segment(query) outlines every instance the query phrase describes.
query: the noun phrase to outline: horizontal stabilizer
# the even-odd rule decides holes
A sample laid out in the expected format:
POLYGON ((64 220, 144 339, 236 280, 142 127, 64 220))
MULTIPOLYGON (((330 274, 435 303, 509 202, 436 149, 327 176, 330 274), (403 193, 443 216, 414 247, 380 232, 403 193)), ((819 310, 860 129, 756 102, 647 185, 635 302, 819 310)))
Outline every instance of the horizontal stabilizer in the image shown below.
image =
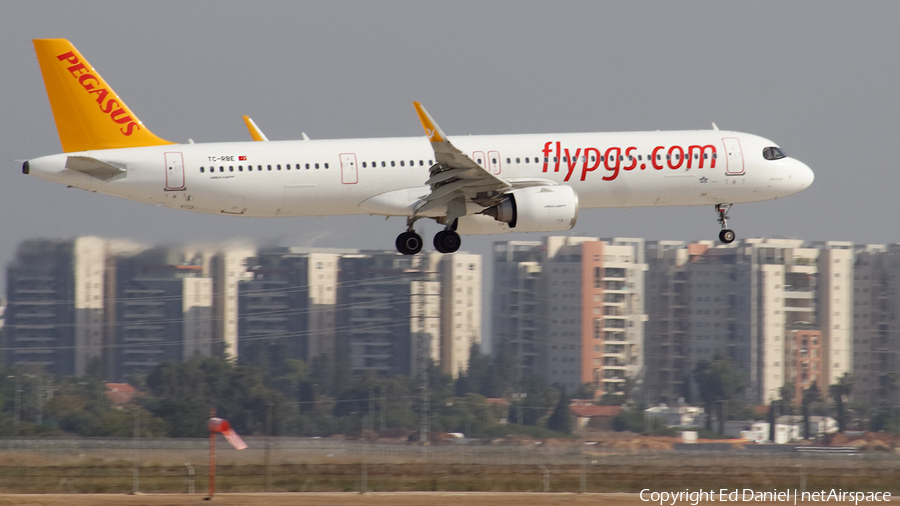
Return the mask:
POLYGON ((83 173, 90 176, 103 181, 109 181, 123 177, 126 175, 126 169, 91 157, 81 156, 68 156, 66 163, 65 168, 83 173))

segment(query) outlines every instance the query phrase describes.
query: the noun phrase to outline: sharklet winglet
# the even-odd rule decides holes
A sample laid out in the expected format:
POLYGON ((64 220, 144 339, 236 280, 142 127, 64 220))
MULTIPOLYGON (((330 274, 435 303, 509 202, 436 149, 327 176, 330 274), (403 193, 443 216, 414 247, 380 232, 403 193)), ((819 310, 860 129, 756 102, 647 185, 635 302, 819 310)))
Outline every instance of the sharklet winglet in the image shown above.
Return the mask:
POLYGON ((249 116, 244 115, 242 117, 249 131, 251 136, 254 141, 268 141, 268 139, 265 135, 261 130, 249 116))

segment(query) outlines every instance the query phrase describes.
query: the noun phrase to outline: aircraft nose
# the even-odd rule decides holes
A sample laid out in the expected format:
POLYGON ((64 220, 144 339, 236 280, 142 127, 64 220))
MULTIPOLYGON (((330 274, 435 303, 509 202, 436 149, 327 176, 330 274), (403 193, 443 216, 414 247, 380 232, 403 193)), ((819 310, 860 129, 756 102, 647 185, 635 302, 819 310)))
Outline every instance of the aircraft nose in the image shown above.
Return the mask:
POLYGON ((813 182, 815 177, 813 172, 807 165, 802 162, 796 161, 797 166, 796 173, 796 178, 801 186, 800 190, 808 188, 813 182))

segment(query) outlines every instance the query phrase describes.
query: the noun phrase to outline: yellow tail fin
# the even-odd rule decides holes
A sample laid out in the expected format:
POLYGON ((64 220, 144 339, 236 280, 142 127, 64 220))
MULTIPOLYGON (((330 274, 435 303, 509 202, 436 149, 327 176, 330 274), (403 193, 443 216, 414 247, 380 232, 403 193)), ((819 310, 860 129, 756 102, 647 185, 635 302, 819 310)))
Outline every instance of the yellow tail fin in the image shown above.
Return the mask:
POLYGON ((112 89, 67 39, 35 39, 33 41, 64 152, 174 144, 156 136, 144 126, 112 89))

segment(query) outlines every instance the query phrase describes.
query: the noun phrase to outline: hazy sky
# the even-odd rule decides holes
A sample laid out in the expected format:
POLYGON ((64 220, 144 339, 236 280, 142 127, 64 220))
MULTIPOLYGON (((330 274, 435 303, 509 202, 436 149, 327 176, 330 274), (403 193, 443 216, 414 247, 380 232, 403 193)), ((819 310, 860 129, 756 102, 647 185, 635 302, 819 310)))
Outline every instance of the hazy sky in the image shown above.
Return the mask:
MULTIPOLYGON (((709 128, 714 120, 720 128, 753 133, 771 139, 816 171, 815 184, 800 194, 778 201, 734 206, 730 223, 740 237, 761 236, 864 242, 900 242, 897 218, 900 171, 892 157, 900 131, 900 29, 900 2, 599 2, 482 1, 468 2, 294 2, 205 1, 179 2, 8 1, 0 3, 0 63, 2 69, 0 164, 0 265, 6 265, 22 238, 87 235, 129 238, 145 242, 222 241, 238 237, 291 245, 391 249, 405 221, 373 217, 251 219, 208 215, 167 209, 72 189, 21 174, 20 160, 62 151, 30 39, 68 37, 154 134, 175 142, 250 140, 240 115, 249 114, 271 139, 370 137, 424 135, 411 103, 421 100, 452 140, 452 135, 709 128)), ((581 211, 575 235, 644 237, 650 239, 714 239, 718 231, 712 206, 581 211)), ((464 237, 463 250, 487 253, 493 240, 538 239, 540 235, 464 237)), ((437 226, 426 225, 426 245, 437 226)))

